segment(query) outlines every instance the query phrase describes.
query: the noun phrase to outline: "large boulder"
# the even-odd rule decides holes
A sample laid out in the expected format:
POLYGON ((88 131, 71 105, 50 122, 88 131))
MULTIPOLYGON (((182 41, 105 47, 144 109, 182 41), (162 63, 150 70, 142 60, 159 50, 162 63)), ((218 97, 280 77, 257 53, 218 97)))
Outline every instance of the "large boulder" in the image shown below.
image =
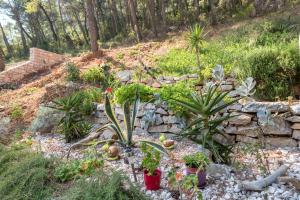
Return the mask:
POLYGON ((59 123, 59 122, 63 116, 64 115, 63 112, 57 110, 52 108, 47 107, 43 105, 41 105, 38 110, 36 118, 33 120, 29 129, 29 130, 33 132, 46 133, 50 133, 54 127, 55 128, 59 123))

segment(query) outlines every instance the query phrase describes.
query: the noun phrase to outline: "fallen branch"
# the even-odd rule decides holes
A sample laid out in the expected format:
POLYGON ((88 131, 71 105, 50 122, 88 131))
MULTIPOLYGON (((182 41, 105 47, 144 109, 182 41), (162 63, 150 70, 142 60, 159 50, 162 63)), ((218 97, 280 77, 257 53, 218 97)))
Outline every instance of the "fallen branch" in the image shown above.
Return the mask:
POLYGON ((294 187, 296 190, 300 191, 300 180, 293 177, 283 176, 285 177, 279 177, 278 180, 279 182, 286 183, 291 183, 294 187))
POLYGON ((261 191, 266 187, 270 185, 277 180, 278 177, 284 175, 288 169, 290 167, 286 165, 282 165, 282 166, 278 168, 278 169, 268 176, 261 180, 253 181, 244 181, 239 185, 240 189, 244 190, 255 191, 261 191))

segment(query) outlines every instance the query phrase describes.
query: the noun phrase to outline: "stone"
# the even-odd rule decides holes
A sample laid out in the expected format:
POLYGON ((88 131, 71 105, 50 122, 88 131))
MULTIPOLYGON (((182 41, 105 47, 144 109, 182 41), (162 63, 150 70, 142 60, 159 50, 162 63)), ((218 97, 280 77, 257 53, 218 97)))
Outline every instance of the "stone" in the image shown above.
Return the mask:
POLYGON ((115 114, 118 115, 124 115, 123 109, 119 107, 116 107, 115 110, 115 114))
POLYGON ((258 139, 246 136, 241 135, 237 135, 236 137, 236 141, 244 143, 257 143, 258 141, 258 139))
POLYGON ((102 117, 98 118, 97 122, 101 124, 105 124, 109 123, 109 121, 107 117, 102 117))
POLYGON ((180 128, 179 128, 177 124, 172 124, 171 128, 169 130, 170 133, 179 133, 183 130, 180 128))
POLYGON ((241 104, 237 103, 236 103, 234 104, 233 104, 227 107, 227 110, 232 111, 241 111, 243 106, 241 104))
POLYGON ((256 124, 258 123, 253 122, 252 123, 246 126, 239 126, 237 129, 237 134, 239 135, 243 135, 251 137, 257 137, 261 132, 258 125, 256 124))
POLYGON ((139 127, 136 127, 134 131, 134 134, 145 136, 149 134, 149 132, 139 127))
POLYGON ((10 139, 10 129, 11 119, 8 117, 4 117, 0 119, 0 143, 8 143, 10 139))
POLYGON ((266 146, 267 147, 277 147, 275 148, 281 147, 279 148, 288 147, 297 147, 298 145, 296 141, 297 140, 291 139, 293 138, 281 137, 278 137, 274 138, 265 138, 266 146))
POLYGON ((164 122, 162 118, 159 114, 156 114, 155 117, 155 125, 160 125, 164 123, 164 122))
POLYGON ((139 118, 135 118, 134 126, 137 127, 141 127, 141 120, 139 118))
POLYGON ((224 128, 224 132, 228 134, 237 134, 237 127, 235 126, 227 126, 224 128))
POLYGON ((252 101, 245 104, 242 109, 243 112, 251 113, 255 113, 259 110, 265 108, 266 108, 272 112, 287 112, 289 111, 289 107, 288 103, 284 102, 260 102, 252 101))
POLYGON ((127 81, 131 80, 132 76, 132 71, 130 70, 123 70, 125 71, 120 71, 116 73, 117 78, 120 79, 121 82, 129 82, 127 81))
POLYGON ((97 106, 96 110, 101 111, 105 111, 105 107, 104 104, 97 104, 97 106))
POLYGON ((151 103, 147 103, 144 107, 144 109, 149 110, 155 110, 156 108, 155 104, 151 103))
POLYGON ((291 108, 293 114, 296 115, 300 115, 300 104, 295 104, 297 105, 292 105, 291 108))
POLYGON ((235 135, 230 135, 226 134, 222 135, 221 134, 217 134, 213 136, 213 139, 220 143, 224 145, 231 145, 235 144, 235 135))
POLYGON ((104 140, 111 139, 114 134, 114 132, 113 131, 109 129, 105 129, 101 135, 100 134, 100 139, 104 140))
POLYGON ((293 129, 295 129, 300 130, 300 123, 295 123, 290 127, 293 129))
POLYGON ((221 90, 224 91, 228 91, 233 90, 233 86, 231 85, 221 85, 221 90))
POLYGON ((168 115, 168 111, 167 113, 164 109, 161 108, 158 108, 155 112, 155 113, 163 115, 168 115))
POLYGON ((157 82, 154 82, 152 85, 153 88, 161 88, 161 84, 157 82))
POLYGON ((41 105, 38 110, 37 114, 35 118, 32 122, 30 126, 29 130, 33 132, 46 133, 51 133, 52 129, 56 127, 59 123, 61 119, 64 115, 64 113, 55 109, 51 108, 41 105))
POLYGON ((299 140, 300 140, 300 130, 293 130, 293 133, 292 138, 299 140))
POLYGON ((210 176, 214 178, 219 178, 223 177, 230 178, 231 176, 231 172, 234 171, 230 167, 226 165, 220 164, 210 163, 212 164, 209 164, 206 168, 206 173, 210 176))
POLYGON ((271 121, 265 125, 261 126, 262 129, 265 135, 282 135, 280 136, 287 135, 292 135, 292 130, 290 125, 284 118, 280 117, 273 117, 269 120, 271 121))
POLYGON ((178 117, 174 116, 163 116, 163 120, 165 124, 170 124, 179 123, 180 121, 180 119, 178 117))
POLYGON ((158 126, 151 126, 148 128, 148 132, 151 133, 161 133, 168 132, 170 128, 170 125, 160 125, 158 126))
POLYGON ((229 122, 229 124, 234 125, 246 125, 250 123, 251 123, 252 116, 248 114, 245 114, 233 112, 231 115, 232 116, 236 116, 234 117, 233 117, 228 120, 229 122))
POLYGON ((286 120, 293 123, 300 123, 300 116, 291 116, 293 117, 289 117, 284 120, 286 120))

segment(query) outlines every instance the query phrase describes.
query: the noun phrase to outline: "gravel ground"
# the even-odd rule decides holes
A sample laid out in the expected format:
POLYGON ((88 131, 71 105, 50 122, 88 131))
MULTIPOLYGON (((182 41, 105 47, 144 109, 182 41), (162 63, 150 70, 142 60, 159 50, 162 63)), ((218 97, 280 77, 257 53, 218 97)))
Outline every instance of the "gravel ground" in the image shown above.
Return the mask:
MULTIPOLYGON (((201 189, 204 199, 212 200, 225 199, 234 199, 238 200, 245 199, 250 199, 286 200, 300 200, 300 192, 295 190, 291 185, 285 185, 281 183, 274 183, 261 192, 249 192, 241 191, 238 186, 239 183, 244 180, 253 180, 262 178, 258 170, 257 165, 253 156, 247 156, 237 156, 239 160, 243 162, 246 166, 243 170, 237 170, 231 166, 222 165, 218 166, 227 170, 222 174, 208 174, 207 186, 203 189, 201 189)), ((300 148, 287 148, 285 149, 277 149, 264 151, 268 158, 270 171, 276 170, 280 165, 282 163, 291 165, 286 175, 300 179, 300 148)), ((32 138, 34 148, 40 149, 44 154, 47 157, 53 156, 65 159, 70 145, 65 143, 63 137, 60 135, 52 134, 50 135, 37 135, 32 138)), ((161 189, 157 191, 146 191, 143 185, 143 173, 141 172, 137 173, 138 185, 140 185, 142 190, 152 199, 157 200, 172 200, 171 194, 168 187, 166 176, 171 167, 170 161, 165 156, 161 162, 160 169, 162 170, 163 176, 161 184, 161 189)), ((184 155, 200 150, 199 146, 188 141, 182 141, 177 143, 175 148, 172 152, 175 158, 179 160, 184 155)), ((129 175, 132 181, 134 181, 130 165, 125 164, 122 158, 117 161, 106 162, 105 167, 122 170, 129 175)), ((130 162, 134 163, 135 167, 139 167, 142 156, 141 152, 137 148, 133 150, 135 156, 131 158, 130 162)), ((84 149, 79 149, 71 151, 70 156, 71 159, 76 159, 84 157, 84 149)), ((184 169, 184 163, 179 161, 174 164, 182 170, 184 169)), ((142 137, 134 136, 135 140, 143 139, 142 137)), ((158 140, 154 137, 148 136, 147 139, 158 140)), ((184 199, 188 199, 186 196, 184 199)))

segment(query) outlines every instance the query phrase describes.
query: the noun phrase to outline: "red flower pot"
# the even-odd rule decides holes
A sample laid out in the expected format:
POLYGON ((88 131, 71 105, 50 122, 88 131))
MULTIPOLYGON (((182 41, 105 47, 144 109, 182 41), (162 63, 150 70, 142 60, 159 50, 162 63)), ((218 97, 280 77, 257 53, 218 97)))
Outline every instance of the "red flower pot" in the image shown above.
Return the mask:
POLYGON ((144 170, 144 179, 145 185, 147 190, 158 190, 160 189, 161 175, 161 171, 158 169, 156 169, 153 176, 149 176, 147 170, 144 170))

